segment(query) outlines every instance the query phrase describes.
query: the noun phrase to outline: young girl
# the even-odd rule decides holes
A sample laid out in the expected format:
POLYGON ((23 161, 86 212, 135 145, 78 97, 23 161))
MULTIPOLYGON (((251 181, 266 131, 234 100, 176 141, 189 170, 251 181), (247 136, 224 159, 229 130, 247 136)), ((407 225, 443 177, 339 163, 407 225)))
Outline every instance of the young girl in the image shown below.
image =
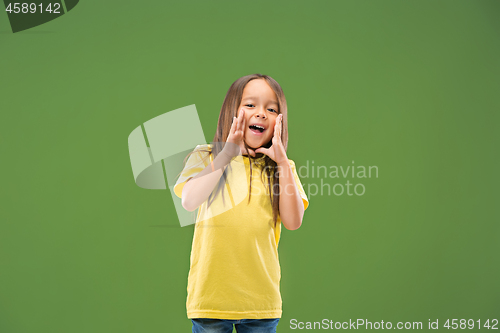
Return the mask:
POLYGON ((209 331, 213 332, 232 333, 234 324, 237 332, 275 332, 283 311, 279 285, 281 274, 277 249, 281 232, 281 222, 290 231, 300 227, 308 201, 297 174, 294 162, 288 159, 286 153, 288 140, 286 99, 280 85, 268 75, 254 74, 239 78, 231 85, 223 103, 213 144, 197 146, 187 159, 186 164, 174 188, 174 192, 181 198, 183 207, 189 211, 199 208, 194 232, 188 280, 187 313, 193 324, 193 333, 209 331))

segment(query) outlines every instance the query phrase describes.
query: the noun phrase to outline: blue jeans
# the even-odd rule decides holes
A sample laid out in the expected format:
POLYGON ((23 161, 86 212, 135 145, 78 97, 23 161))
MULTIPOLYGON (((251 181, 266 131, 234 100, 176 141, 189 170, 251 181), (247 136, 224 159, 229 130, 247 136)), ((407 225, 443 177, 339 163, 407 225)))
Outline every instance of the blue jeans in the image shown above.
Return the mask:
POLYGON ((276 333, 276 329, 278 324, 279 318, 269 319, 251 319, 231 320, 219 319, 199 318, 191 319, 193 326, 192 333, 233 333, 233 323, 236 329, 236 332, 241 333, 276 333))

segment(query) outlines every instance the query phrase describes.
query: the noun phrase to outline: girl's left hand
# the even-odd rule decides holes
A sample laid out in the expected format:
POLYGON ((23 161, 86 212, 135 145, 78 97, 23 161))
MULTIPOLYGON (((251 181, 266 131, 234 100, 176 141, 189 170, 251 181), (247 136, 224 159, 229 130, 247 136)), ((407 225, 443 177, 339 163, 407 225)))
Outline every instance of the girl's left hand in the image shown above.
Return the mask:
POLYGON ((262 153, 268 156, 273 160, 279 165, 286 165, 289 163, 286 154, 286 152, 282 143, 281 137, 282 121, 282 113, 276 119, 274 129, 274 133, 272 141, 272 146, 269 148, 265 148, 261 147, 255 150, 256 153, 262 153))

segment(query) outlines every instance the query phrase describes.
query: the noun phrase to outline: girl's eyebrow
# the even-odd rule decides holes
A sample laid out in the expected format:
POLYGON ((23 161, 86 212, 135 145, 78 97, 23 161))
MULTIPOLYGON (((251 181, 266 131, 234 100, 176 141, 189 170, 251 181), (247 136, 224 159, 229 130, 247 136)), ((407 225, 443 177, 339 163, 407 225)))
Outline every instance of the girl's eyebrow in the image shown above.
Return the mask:
MULTIPOLYGON (((251 100, 257 100, 257 98, 255 97, 247 97, 243 99, 242 102, 244 101, 251 100)), ((279 105, 277 101, 274 100, 270 102, 270 104, 274 104, 279 105)))

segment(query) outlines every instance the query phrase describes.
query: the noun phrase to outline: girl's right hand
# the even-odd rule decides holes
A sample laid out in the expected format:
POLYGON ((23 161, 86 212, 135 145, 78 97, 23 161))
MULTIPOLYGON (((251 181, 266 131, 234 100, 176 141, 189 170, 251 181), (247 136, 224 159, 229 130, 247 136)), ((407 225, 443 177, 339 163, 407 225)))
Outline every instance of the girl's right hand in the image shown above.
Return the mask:
POLYGON ((242 156, 250 154, 251 156, 255 157, 255 152, 249 148, 248 152, 244 144, 244 135, 246 127, 245 126, 244 110, 241 109, 237 118, 233 116, 233 121, 230 130, 230 132, 226 141, 232 144, 225 145, 224 149, 229 156, 233 157, 238 156, 240 152, 242 156))

